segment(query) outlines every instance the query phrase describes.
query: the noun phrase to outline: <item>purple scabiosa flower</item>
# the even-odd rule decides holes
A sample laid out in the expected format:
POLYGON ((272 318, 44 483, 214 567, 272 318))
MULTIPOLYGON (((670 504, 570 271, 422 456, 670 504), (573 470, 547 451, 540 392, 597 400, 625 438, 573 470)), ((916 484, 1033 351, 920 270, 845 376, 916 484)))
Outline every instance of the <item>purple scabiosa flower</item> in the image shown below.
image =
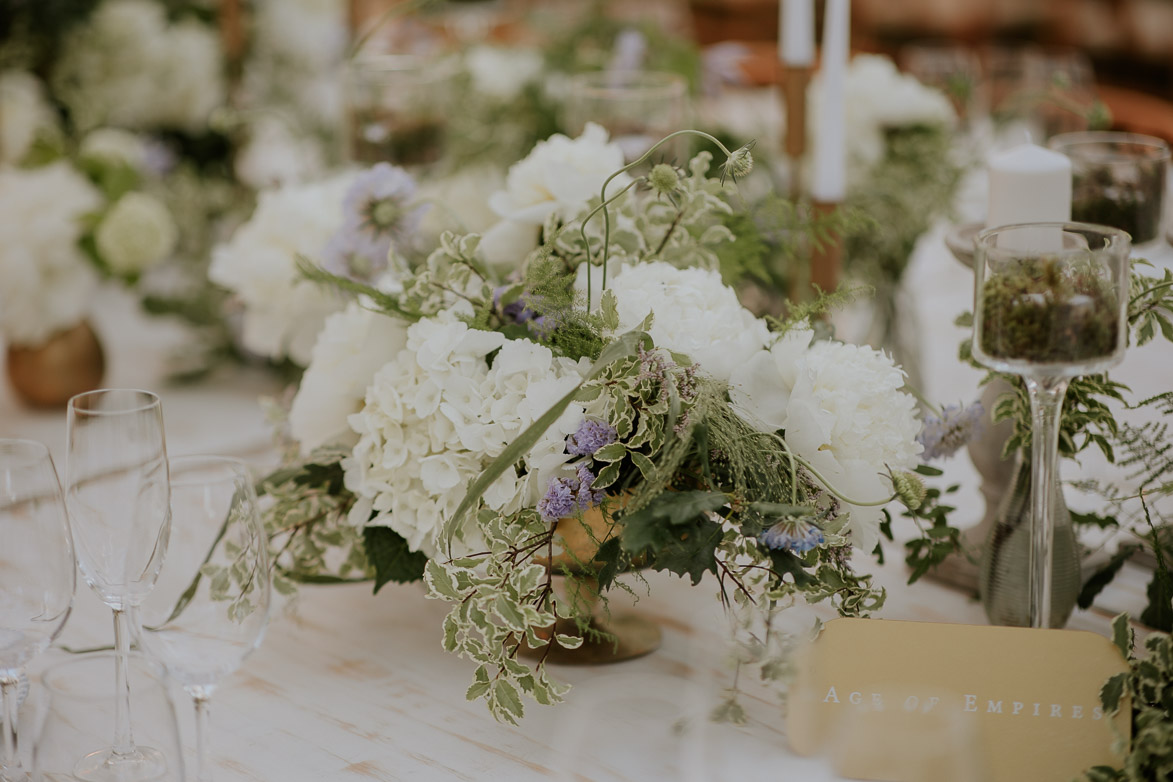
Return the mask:
POLYGON ((592 419, 584 419, 576 431, 567 438, 566 450, 569 454, 579 456, 590 456, 603 447, 617 441, 617 431, 608 424, 592 419))
POLYGON ((976 402, 969 406, 951 405, 945 406, 940 416, 927 415, 922 430, 917 439, 923 446, 922 458, 926 461, 948 457, 965 445, 979 434, 984 424, 985 411, 981 402, 976 402))
POLYGON ((409 206, 417 190, 415 180, 403 169, 381 162, 356 177, 345 196, 343 205, 344 223, 329 241, 324 252, 324 266, 333 273, 366 281, 370 281, 387 266, 389 253, 393 245, 405 242, 417 230, 427 206, 409 206))
POLYGON ((764 545, 771 549, 785 549, 797 554, 802 554, 824 543, 826 539, 821 529, 809 521, 807 517, 788 518, 780 521, 762 532, 759 538, 764 545))

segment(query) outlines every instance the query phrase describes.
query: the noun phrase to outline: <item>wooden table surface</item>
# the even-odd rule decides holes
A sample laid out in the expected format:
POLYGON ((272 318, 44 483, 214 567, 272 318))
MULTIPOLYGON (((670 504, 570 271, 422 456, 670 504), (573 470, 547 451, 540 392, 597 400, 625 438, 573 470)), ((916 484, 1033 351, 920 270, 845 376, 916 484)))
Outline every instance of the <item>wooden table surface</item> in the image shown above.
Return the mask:
MULTIPOLYGON (((651 592, 637 606, 665 630, 662 648, 645 658, 613 666, 558 669, 558 676, 576 686, 558 707, 527 706, 527 716, 520 728, 496 724, 481 704, 464 702, 473 666, 442 651, 440 626, 447 606, 427 599, 419 585, 389 586, 373 598, 367 585, 304 588, 293 606, 275 612, 263 645, 217 692, 212 707, 212 737, 217 779, 223 782, 341 780, 518 780, 556 778, 583 780, 836 779, 822 758, 800 759, 787 750, 781 706, 772 697, 751 686, 745 702, 752 720, 746 728, 712 723, 706 716, 730 682, 726 627, 711 581, 694 588, 665 574, 649 574, 651 592)), ((280 391, 265 375, 235 370, 199 387, 164 388, 162 359, 183 335, 139 316, 127 294, 107 290, 98 301, 95 323, 106 344, 109 361, 108 385, 161 389, 170 453, 216 452, 242 456, 260 466, 272 459, 256 395, 280 391)), ((974 398, 977 373, 956 363, 956 345, 964 334, 950 324, 954 315, 971 305, 971 274, 948 256, 938 231, 925 237, 909 271, 929 396, 947 402, 974 398)), ((971 597, 927 580, 909 588, 897 547, 882 567, 860 560, 890 592, 882 618, 984 624, 982 608, 971 597)), ((4 388, 0 389, 0 437, 31 437, 48 443, 63 469, 64 413, 28 411, 4 388)), ((1077 611, 1069 627, 1106 633, 1110 616, 1123 608, 1137 613, 1143 605, 1144 573, 1130 571, 1089 612, 1077 611)), ((110 615, 79 579, 75 612, 59 641, 74 646, 111 643, 110 615)), ((1165 345, 1129 356, 1119 376, 1139 388, 1173 388, 1172 351, 1165 345)), ((969 524, 982 516, 973 469, 963 454, 946 463, 947 479, 965 482, 954 523, 969 524)), ((183 738, 191 752, 193 719, 181 692, 175 694, 183 738)), ((786 624, 799 631, 813 616, 805 609, 787 614, 786 624)), ((66 654, 55 648, 34 664, 33 673, 66 654)))

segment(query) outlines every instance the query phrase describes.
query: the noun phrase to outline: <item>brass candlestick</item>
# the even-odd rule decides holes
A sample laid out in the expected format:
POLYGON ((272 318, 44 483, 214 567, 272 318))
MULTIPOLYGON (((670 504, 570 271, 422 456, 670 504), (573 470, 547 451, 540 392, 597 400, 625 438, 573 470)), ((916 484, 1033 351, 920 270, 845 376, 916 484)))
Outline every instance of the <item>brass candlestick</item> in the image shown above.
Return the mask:
MULTIPOLYGON (((842 237, 835 235, 820 244, 811 244, 810 283, 816 286, 823 292, 832 292, 838 288, 841 272, 843 248, 842 237)), ((812 202, 812 220, 817 221, 839 208, 840 204, 816 200, 812 202)))
POLYGON ((780 63, 782 78, 781 84, 783 101, 786 108, 786 129, 784 145, 784 151, 789 163, 790 185, 791 197, 796 200, 803 194, 801 170, 801 162, 806 153, 807 145, 807 93, 812 74, 812 68, 808 66, 790 66, 780 63))

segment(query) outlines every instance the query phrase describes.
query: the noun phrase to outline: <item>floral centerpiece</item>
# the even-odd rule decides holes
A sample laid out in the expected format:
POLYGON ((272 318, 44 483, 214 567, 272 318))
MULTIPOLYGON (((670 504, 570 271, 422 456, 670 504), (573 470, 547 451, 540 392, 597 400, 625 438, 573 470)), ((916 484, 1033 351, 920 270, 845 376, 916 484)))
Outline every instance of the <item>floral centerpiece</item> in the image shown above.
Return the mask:
MULTIPOLYGON (((579 139, 551 138, 509 171, 510 190, 528 182, 526 213, 541 214, 537 243, 514 257, 513 267, 487 264, 479 235, 447 233, 416 268, 403 263, 404 221, 356 221, 354 214, 411 215, 382 190, 356 181, 343 219, 385 239, 390 262, 380 269, 359 265, 335 274, 301 260, 303 275, 356 296, 325 322, 289 415, 292 442, 287 464, 265 479, 278 589, 289 590, 292 581, 374 576, 375 585, 423 579, 430 596, 452 604, 443 626, 443 647, 477 663, 468 697, 485 699, 494 716, 512 722, 523 716, 522 695, 543 703, 558 702, 567 688, 547 676, 542 650, 582 643, 581 635, 547 633, 559 618, 588 629, 594 596, 616 586, 619 574, 642 568, 668 571, 698 583, 710 576, 732 610, 756 612, 797 600, 830 600, 843 614, 862 615, 882 604, 883 591, 849 565, 852 547, 870 551, 880 537, 885 504, 898 496, 915 509, 926 490, 912 474, 922 448, 914 398, 903 391, 903 374, 884 353, 825 338, 807 310, 784 320, 761 320, 743 308, 717 271, 717 247, 738 241, 722 220, 737 201, 731 177, 745 174, 753 163, 746 148, 728 153, 718 176, 704 151, 683 170, 660 163, 644 177, 611 166, 619 152, 592 126, 579 139), (577 201, 536 185, 568 173, 592 184, 577 201), (517 657, 523 644, 540 655, 532 668, 517 657), (566 594, 554 590, 557 574, 571 582, 566 594)), ((773 646, 752 660, 778 676, 773 646)))

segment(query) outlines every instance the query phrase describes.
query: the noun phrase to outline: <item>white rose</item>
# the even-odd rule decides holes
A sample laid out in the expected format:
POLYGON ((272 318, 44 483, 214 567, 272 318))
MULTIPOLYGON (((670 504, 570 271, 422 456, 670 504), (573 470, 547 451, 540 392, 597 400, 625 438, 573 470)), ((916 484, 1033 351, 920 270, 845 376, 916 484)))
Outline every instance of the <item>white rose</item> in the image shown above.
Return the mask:
POLYGON ((0 327, 10 345, 36 345, 42 343, 56 332, 76 325, 86 315, 97 277, 77 245, 82 232, 81 217, 99 207, 102 198, 92 185, 64 161, 47 166, 30 170, 0 168, 0 327))
POLYGON ((401 320, 368 310, 355 302, 342 311, 328 317, 314 347, 310 363, 303 375, 289 414, 291 432, 306 453, 324 444, 335 442, 353 445, 357 437, 346 420, 361 408, 366 389, 378 369, 393 359, 406 344, 406 326, 401 320))
POLYGON ((139 192, 131 192, 124 195, 108 212, 95 232, 95 241, 99 253, 113 272, 124 275, 139 273, 170 255, 176 244, 178 232, 172 217, 164 205, 150 195, 139 192))
POLYGON ((243 340, 246 347, 259 354, 277 359, 287 356, 303 367, 309 363, 315 341, 327 315, 342 308, 339 300, 320 286, 302 279, 296 269, 296 258, 299 254, 312 259, 318 256, 329 239, 342 223, 342 201, 354 175, 344 175, 321 183, 287 187, 261 192, 255 212, 247 223, 239 228, 228 243, 215 248, 209 271, 210 279, 236 293, 245 306, 243 340))
POLYGON ((728 381, 736 368, 747 362, 767 344, 770 336, 766 325, 741 305, 734 290, 723 284, 719 272, 695 268, 683 269, 658 261, 634 265, 623 270, 608 283, 617 300, 621 333, 638 327, 650 312, 654 313, 653 323, 649 333, 658 347, 685 354, 700 365, 705 372, 720 380, 728 381))

